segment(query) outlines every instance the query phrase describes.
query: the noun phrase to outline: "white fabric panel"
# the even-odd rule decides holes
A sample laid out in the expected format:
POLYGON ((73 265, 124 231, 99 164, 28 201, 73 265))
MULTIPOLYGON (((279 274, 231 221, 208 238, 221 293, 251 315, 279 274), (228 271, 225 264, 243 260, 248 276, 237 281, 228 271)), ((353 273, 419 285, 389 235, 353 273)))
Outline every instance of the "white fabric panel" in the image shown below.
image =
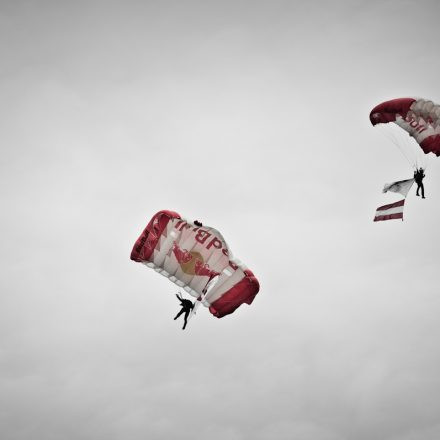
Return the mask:
POLYGON ((396 207, 390 208, 386 210, 378 210, 377 209, 375 217, 389 215, 393 214, 402 213, 403 213, 404 206, 400 206, 396 207))

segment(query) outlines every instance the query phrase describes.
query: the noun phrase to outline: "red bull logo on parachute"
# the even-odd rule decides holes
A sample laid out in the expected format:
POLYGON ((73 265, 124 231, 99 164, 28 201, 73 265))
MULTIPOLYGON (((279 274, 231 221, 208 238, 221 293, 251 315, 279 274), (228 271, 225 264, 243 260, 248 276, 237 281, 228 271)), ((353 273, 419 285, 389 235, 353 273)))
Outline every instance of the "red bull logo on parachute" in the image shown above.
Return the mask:
MULTIPOLYGON (((190 224, 183 220, 179 220, 174 227, 177 231, 181 232, 187 230, 194 233, 194 240, 205 247, 207 251, 208 250, 217 249, 221 251, 225 257, 229 256, 228 248, 224 245, 222 241, 212 233, 198 226, 194 226, 190 224)), ((229 264, 234 270, 238 268, 231 260, 229 264)))
POLYGON ((176 242, 174 242, 172 250, 174 255, 179 263, 181 268, 183 272, 189 275, 207 276, 211 279, 216 276, 220 275, 220 273, 210 269, 209 265, 206 263, 204 263, 204 259, 200 253, 195 251, 190 251, 180 248, 176 242))

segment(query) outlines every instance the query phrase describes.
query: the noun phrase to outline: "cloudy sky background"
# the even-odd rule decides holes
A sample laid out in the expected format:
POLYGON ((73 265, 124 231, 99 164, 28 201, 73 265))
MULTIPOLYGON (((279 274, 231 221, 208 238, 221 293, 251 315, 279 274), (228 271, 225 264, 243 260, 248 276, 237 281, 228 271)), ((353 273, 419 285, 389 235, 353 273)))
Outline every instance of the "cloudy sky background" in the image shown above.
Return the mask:
POLYGON ((288 440, 436 440, 440 437, 439 318, 440 160, 431 159, 426 177, 426 201, 409 194, 404 221, 372 223, 376 207, 399 199, 398 195, 380 194, 383 183, 411 177, 413 171, 395 146, 369 124, 368 113, 379 102, 401 96, 420 96, 440 102, 438 45, 440 5, 435 1, 156 1, 72 1, 0 1, 0 176, 2 244, 0 248, 0 435, 4 440, 114 440, 167 439, 288 440), (254 303, 219 321, 202 309, 184 333, 172 319, 178 308, 175 285, 128 258, 133 244, 154 212, 168 208, 221 230, 235 255, 246 263, 260 280, 261 290, 254 303))

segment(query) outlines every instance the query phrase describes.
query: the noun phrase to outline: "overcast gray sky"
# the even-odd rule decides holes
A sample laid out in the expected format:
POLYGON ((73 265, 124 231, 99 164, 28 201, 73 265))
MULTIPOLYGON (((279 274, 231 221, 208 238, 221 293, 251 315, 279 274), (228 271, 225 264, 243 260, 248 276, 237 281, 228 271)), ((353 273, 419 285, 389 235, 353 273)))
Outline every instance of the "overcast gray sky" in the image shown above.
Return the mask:
POLYGON ((2 244, 0 248, 0 432, 2 440, 162 440, 177 439, 244 440, 436 440, 440 437, 439 320, 440 160, 431 159, 425 182, 427 197, 424 201, 409 193, 403 221, 372 223, 376 207, 399 199, 380 192, 384 183, 412 176, 411 168, 395 146, 369 124, 368 113, 379 101, 412 95, 440 102, 438 45, 440 4, 435 1, 149 1, 0 1, 0 6, 0 176, 2 244), (161 276, 129 259, 131 248, 153 213, 168 208, 221 230, 235 255, 246 263, 260 280, 261 290, 254 303, 219 321, 202 309, 184 332, 172 319, 178 309, 175 286, 161 276))

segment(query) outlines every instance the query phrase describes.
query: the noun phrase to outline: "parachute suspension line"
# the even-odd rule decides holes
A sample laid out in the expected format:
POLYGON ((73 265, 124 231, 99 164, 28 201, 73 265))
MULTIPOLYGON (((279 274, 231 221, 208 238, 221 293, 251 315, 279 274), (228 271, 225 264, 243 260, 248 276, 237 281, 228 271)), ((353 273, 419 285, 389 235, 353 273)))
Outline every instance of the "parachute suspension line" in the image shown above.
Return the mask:
POLYGON ((197 310, 204 300, 207 295, 212 289, 215 285, 219 279, 219 275, 209 279, 204 288, 201 295, 197 298, 195 302, 192 310, 188 318, 188 322, 197 312, 197 310), (213 280, 215 280, 215 283, 213 283, 213 280))
POLYGON ((416 147, 413 143, 417 141, 410 135, 406 135, 402 131, 404 141, 407 148, 407 151, 414 151, 414 163, 413 167, 415 171, 419 169, 422 166, 424 169, 423 160, 423 155, 420 154, 420 150, 417 145, 416 147))
POLYGON ((411 160, 408 156, 405 151, 399 143, 394 137, 390 136, 388 136, 388 139, 390 139, 392 143, 396 146, 407 161, 409 163, 410 167, 415 168, 415 160, 411 160))
POLYGON ((394 134, 389 130, 386 129, 388 128, 381 125, 378 125, 379 129, 380 132, 389 140, 396 146, 412 168, 416 167, 415 163, 416 161, 415 157, 412 162, 399 142, 394 134))
MULTIPOLYGON (((402 134, 401 138, 402 140, 400 144, 404 143, 406 147, 406 151, 413 153, 414 161, 413 167, 415 171, 422 167, 425 171, 429 162, 428 161, 426 155, 422 149, 419 146, 416 140, 413 136, 408 133, 406 136, 405 131, 397 131, 402 134)), ((396 141, 399 145, 399 140, 396 135, 396 141)))
MULTIPOLYGON (((406 137, 404 143, 407 148, 404 148, 402 144, 397 137, 392 131, 390 134, 392 143, 399 149, 410 165, 410 166, 414 168, 417 161, 415 153, 411 159, 408 155, 408 151, 411 151, 409 147, 408 139, 406 137)), ((384 126, 384 130, 388 129, 384 126)))
POLYGON ((428 157, 426 161, 424 161, 422 168, 426 171, 429 165, 429 162, 428 157))

